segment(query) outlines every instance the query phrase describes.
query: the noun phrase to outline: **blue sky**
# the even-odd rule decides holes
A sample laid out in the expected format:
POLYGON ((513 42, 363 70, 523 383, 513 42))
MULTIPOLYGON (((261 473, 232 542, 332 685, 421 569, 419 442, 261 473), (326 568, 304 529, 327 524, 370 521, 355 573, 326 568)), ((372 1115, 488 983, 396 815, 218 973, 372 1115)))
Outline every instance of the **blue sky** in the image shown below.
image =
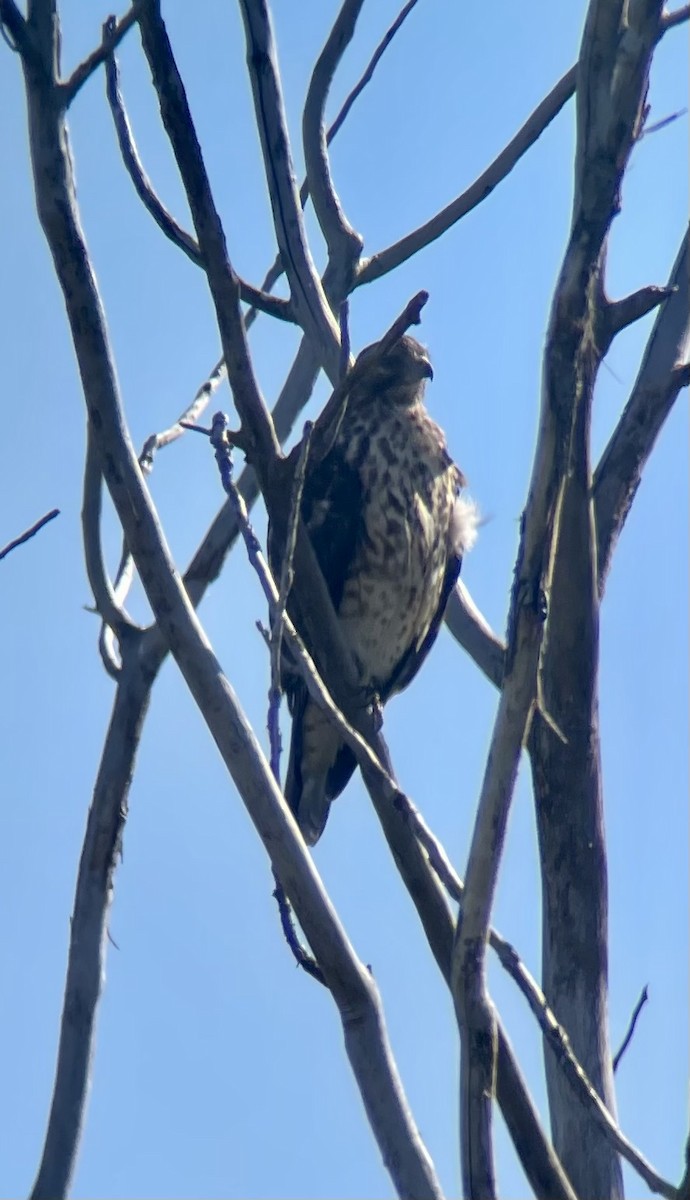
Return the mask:
MULTIPOLYGON (((266 855, 175 667, 168 661, 157 682, 141 748, 111 922, 112 935, 87 1123, 74 1197, 389 1197, 392 1193, 345 1058, 336 1011, 326 992, 296 971, 280 936, 266 855)), ((2 1195, 26 1193, 38 1161, 51 1090, 76 863, 114 688, 100 666, 79 539, 84 408, 61 300, 32 203, 20 66, 1 45, 0 132, 7 168, 0 196, 3 349, 0 372, 6 415, 0 455, 4 493, 0 544, 56 505, 61 518, 2 564, 0 663, 7 697, 0 732, 5 797, 0 844, 0 944, 6 972, 0 1011, 2 1195)), ((687 1128, 688 1012, 688 571, 687 396, 682 396, 659 440, 616 554, 602 612, 601 710, 611 905, 611 1038, 617 1047, 643 984, 651 998, 617 1077, 620 1124, 661 1173, 678 1180, 687 1128)), ((487 520, 462 572, 489 621, 502 632, 536 429, 541 355, 550 297, 568 231, 575 115, 572 102, 498 190, 445 237, 395 274, 355 293, 350 317, 354 349, 379 337, 415 290, 431 292, 421 331, 435 365, 428 400, 487 520)), ((585 5, 494 2, 490 9, 421 0, 332 148, 333 172, 345 208, 371 254, 422 222, 472 181, 576 57, 585 5)), ((70 112, 79 202, 105 304, 134 443, 176 418, 219 355, 218 340, 204 278, 150 223, 120 166, 100 75, 88 84, 70 112)), ((359 780, 338 801, 315 859, 359 954, 375 973, 408 1098, 449 1195, 458 1195, 457 1044, 451 1004, 389 857, 359 780)), ((241 21, 233 5, 170 5, 166 14, 237 270, 257 283, 276 252, 245 72, 241 21)), ((444 630, 419 679, 386 710, 386 733, 401 782, 463 870, 496 702, 491 687, 444 630)), ((687 219, 687 116, 636 147, 612 238, 608 282, 612 297, 667 278, 687 219)), ((254 621, 265 614, 260 588, 238 550, 201 607, 202 620, 250 718, 264 737, 268 664, 254 621)), ((151 486, 176 560, 184 568, 222 500, 212 459, 201 439, 187 438, 158 458, 151 486)), ((523 767, 510 823, 494 923, 539 974, 540 898, 528 771, 523 767)), ((336 8, 322 0, 275 1, 274 10, 286 99, 300 174, 299 117, 311 67, 336 8)), ((184 223, 188 218, 135 33, 122 46, 123 85, 141 154, 160 194, 184 223)), ((651 317, 617 339, 600 374, 594 417, 595 453, 603 447, 634 381, 651 317)), ((492 991, 540 1106, 544 1100, 539 1036, 524 1003, 497 966, 491 969, 492 991)), ((683 107, 687 95, 686 33, 678 29, 663 39, 650 88, 653 122, 683 107)), ((274 401, 296 345, 295 332, 262 317, 251 334, 252 354, 265 397, 274 401)), ((366 7, 333 89, 333 116, 397 9, 382 0, 366 7)), ((73 0, 63 5, 65 61, 69 67, 97 43, 106 9, 73 0)), ((525 1184, 499 1123, 498 1185, 508 1200, 525 1195, 525 1184)), ((114 566, 119 548, 114 519, 107 515, 108 553, 114 566)), ((137 591, 129 607, 145 621, 146 605, 137 591)), ((317 261, 323 249, 309 219, 317 261)), ((646 1194, 629 1176, 629 1195, 646 1194)), ((328 392, 321 383, 310 414, 328 392)))

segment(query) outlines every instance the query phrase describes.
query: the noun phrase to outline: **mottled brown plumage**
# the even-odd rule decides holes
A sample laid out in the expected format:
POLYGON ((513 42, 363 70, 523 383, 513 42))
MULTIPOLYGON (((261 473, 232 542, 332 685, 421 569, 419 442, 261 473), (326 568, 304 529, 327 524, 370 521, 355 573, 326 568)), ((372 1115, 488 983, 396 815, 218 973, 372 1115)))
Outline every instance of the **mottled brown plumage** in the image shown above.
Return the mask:
MULTIPOLYGON (((406 686, 416 674, 434 642, 450 592, 459 573, 463 553, 474 541, 476 522, 473 505, 459 496, 465 479, 448 454, 444 435, 423 407, 425 381, 434 376, 426 351, 414 338, 405 335, 353 388, 334 446, 323 461, 307 471, 301 511, 333 602, 360 667, 362 684, 377 694, 383 703, 406 686)), ((322 834, 331 801, 344 789, 356 765, 354 756, 307 694, 303 681, 286 669, 284 678, 293 724, 285 795, 308 843, 314 844, 322 834)), ((365 362, 374 347, 364 349, 358 361, 365 362)))

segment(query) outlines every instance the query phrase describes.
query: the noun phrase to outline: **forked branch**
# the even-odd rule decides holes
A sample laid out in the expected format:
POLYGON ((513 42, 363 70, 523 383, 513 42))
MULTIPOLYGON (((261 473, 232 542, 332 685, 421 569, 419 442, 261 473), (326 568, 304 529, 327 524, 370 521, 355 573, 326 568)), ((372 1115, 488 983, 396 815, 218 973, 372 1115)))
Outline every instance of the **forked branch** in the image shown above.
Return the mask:
MULTIPOLYGON (((203 258, 197 242, 179 224, 163 205, 146 173, 140 158, 121 93, 118 63, 114 53, 106 55, 106 92, 124 165, 136 191, 143 204, 165 236, 185 254, 195 265, 204 268, 203 258)), ((256 309, 283 321, 294 322, 295 318, 290 301, 273 296, 237 277, 241 298, 256 309)), ((104 41, 111 35, 112 23, 111 17, 104 27, 104 41)))
POLYGON ((325 106, 335 72, 345 50, 352 38, 364 0, 343 0, 341 8, 314 67, 304 106, 302 127, 307 183, 316 215, 327 245, 330 260, 356 264, 364 241, 347 220, 336 192, 331 173, 325 124, 325 106))
POLYGON ((247 44, 247 66, 253 93, 256 121, 262 149, 266 178, 271 202, 275 232, 289 284, 291 297, 299 323, 317 347, 329 378, 335 383, 338 377, 339 340, 338 329, 308 247, 294 171, 270 16, 266 0, 240 0, 247 44))
POLYGON ((670 295, 658 313, 629 399, 594 473, 593 488, 597 529, 599 590, 603 592, 614 549, 634 499, 643 471, 665 421, 682 387, 687 386, 687 376, 676 368, 688 355, 690 348, 690 237, 686 230, 666 289, 670 295))

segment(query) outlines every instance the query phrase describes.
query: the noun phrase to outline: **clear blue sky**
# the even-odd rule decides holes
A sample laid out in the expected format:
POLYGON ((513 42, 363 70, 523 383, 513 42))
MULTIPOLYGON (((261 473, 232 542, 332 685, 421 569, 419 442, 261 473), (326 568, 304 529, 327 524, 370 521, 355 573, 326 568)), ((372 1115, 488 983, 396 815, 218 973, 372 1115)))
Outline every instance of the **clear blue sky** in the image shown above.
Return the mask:
MULTIPOLYGON (((175 667, 169 661, 158 679, 141 749, 116 893, 89 1113, 74 1193, 77 1198, 389 1197, 392 1193, 345 1058, 336 1011, 326 992, 296 971, 280 935, 265 854, 175 667)), ((0 730, 4 798, 0 850, 0 947, 4 966, 0 1026, 0 1193, 17 1197, 28 1190, 38 1161, 51 1089, 76 865, 114 687, 100 666, 79 539, 84 408, 62 304, 32 202, 19 63, 0 45, 0 133, 5 171, 0 197, 3 350, 0 367, 5 419, 0 458, 3 493, 0 544, 56 505, 61 518, 2 564, 0 664, 6 700, 0 730)), ((601 707, 611 898, 611 1034, 616 1047, 641 989, 648 982, 650 999, 618 1077, 620 1123, 660 1172, 678 1181, 687 1126, 688 1034, 688 567, 687 394, 663 431, 618 549, 603 609, 601 707)), ((416 289, 430 290, 422 331, 436 368, 428 399, 488 521, 464 569, 465 582, 495 628, 502 630, 536 427, 541 354, 550 296, 567 233, 571 200, 574 111, 571 103, 500 189, 442 240, 392 276, 357 293, 351 306, 354 348, 377 338, 416 289)), ((584 3, 478 6, 421 0, 332 149, 334 175, 346 210, 372 253, 420 223, 472 181, 576 57, 584 3)), ((120 166, 100 75, 89 83, 70 113, 79 202, 105 303, 134 443, 175 419, 219 355, 218 339, 202 275, 151 225, 120 166)), ((449 1196, 459 1194, 456 1033, 451 1005, 359 781, 337 803, 315 858, 358 952, 375 972, 408 1097, 449 1196)), ((257 283, 276 253, 252 117, 240 20, 233 4, 164 6, 237 269, 257 283)), ((497 698, 445 630, 421 676, 387 711, 386 731, 401 780, 462 871, 497 698)), ((611 246, 609 284, 613 296, 668 277, 688 212, 686 116, 636 148, 611 246)), ((251 720, 264 736, 268 661, 253 622, 265 612, 258 585, 238 550, 203 604, 202 620, 251 720)), ((184 568, 222 499, 211 458, 200 439, 186 439, 159 457, 151 484, 174 555, 184 568)), ((523 769, 511 819, 495 922, 539 974, 540 901, 528 771, 523 769)), ((300 105, 335 4, 274 2, 281 66, 298 165, 300 105)), ((161 195, 183 221, 188 219, 134 33, 121 50, 124 89, 142 156, 161 195)), ((595 413, 595 449, 603 446, 634 381, 649 319, 616 341, 600 376, 595 413)), ((540 1105, 544 1098, 539 1037, 514 986, 492 966, 492 989, 540 1105)), ((652 122, 687 103, 686 32, 678 29, 662 42, 652 79, 652 122)), ((294 332, 262 318, 251 337, 264 396, 274 400, 296 344, 294 332)), ((394 2, 368 4, 333 90, 332 116, 395 13, 394 2)), ((98 41, 106 7, 72 0, 63 4, 65 61, 71 66, 98 41)), ((498 1167, 501 1196, 518 1200, 527 1189, 501 1130, 498 1167)), ((108 520, 110 563, 119 553, 114 521, 108 520)), ((145 603, 136 595, 130 607, 144 620, 145 603)), ((628 1177, 632 1198, 646 1192, 628 1177)))

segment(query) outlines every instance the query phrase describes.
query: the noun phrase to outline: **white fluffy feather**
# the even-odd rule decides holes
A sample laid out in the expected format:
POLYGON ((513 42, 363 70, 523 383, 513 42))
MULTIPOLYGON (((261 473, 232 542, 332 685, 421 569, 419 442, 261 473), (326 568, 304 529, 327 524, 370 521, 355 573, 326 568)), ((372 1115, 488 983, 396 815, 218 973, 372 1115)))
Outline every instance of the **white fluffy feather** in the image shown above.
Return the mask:
POLYGON ((476 540, 480 521, 480 516, 477 504, 468 496, 461 495, 457 497, 451 520, 451 535, 452 543, 458 554, 463 555, 471 550, 476 540))

